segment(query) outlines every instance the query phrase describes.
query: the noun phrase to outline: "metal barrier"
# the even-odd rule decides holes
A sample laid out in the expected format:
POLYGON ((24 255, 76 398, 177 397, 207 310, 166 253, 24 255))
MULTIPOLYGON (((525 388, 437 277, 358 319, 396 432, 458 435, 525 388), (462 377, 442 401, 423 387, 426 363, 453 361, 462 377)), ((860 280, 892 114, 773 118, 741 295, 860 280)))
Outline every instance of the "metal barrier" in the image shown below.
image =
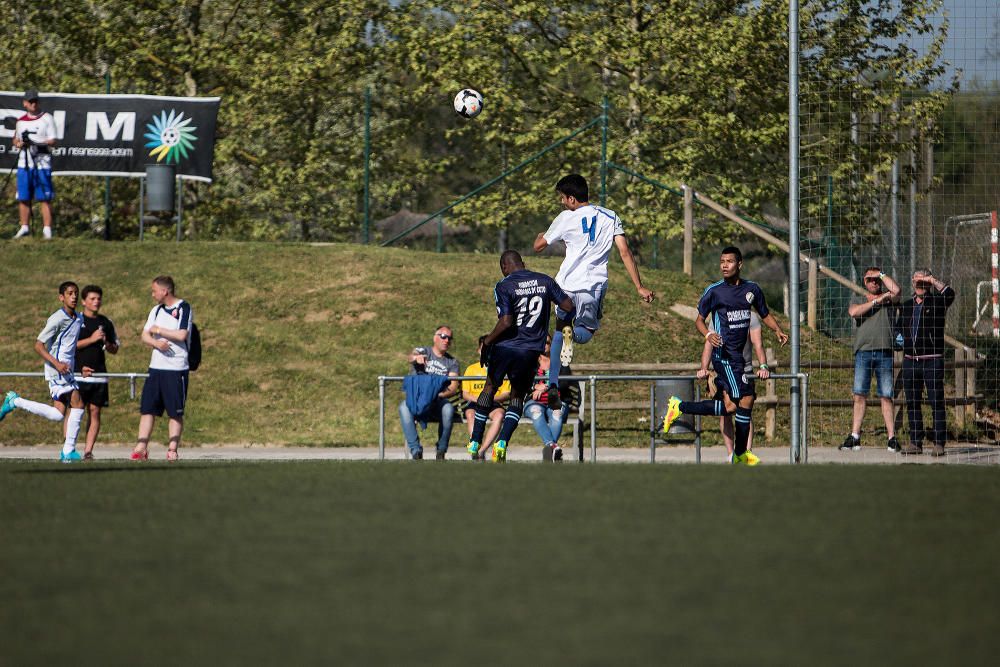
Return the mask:
MULTIPOLYGON (((139 377, 144 379, 149 377, 148 373, 94 373, 89 377, 107 378, 111 379, 120 378, 129 380, 130 394, 130 399, 135 399, 136 395, 136 381, 139 377)), ((0 377, 33 377, 44 378, 44 372, 0 372, 0 377)))
MULTIPOLYGON (((588 386, 591 449, 590 462, 597 463, 597 431, 596 427, 597 395, 597 381, 639 381, 648 382, 667 379, 680 380, 697 380, 696 375, 672 375, 658 374, 656 375, 566 375, 560 377, 560 381, 569 381, 586 382, 588 386)), ((800 406, 801 421, 804 427, 799 430, 800 436, 799 442, 789 442, 789 463, 808 463, 808 457, 808 418, 808 373, 798 374, 771 374, 768 379, 781 380, 791 380, 791 392, 799 391, 801 395, 800 406)), ((379 460, 385 460, 385 390, 387 382, 402 382, 406 376, 378 376, 379 396, 379 460)), ((452 380, 482 380, 482 377, 452 376, 452 380)), ((655 462, 655 439, 650 445, 650 463, 655 462)), ((696 462, 701 463, 700 438, 696 443, 696 462)))

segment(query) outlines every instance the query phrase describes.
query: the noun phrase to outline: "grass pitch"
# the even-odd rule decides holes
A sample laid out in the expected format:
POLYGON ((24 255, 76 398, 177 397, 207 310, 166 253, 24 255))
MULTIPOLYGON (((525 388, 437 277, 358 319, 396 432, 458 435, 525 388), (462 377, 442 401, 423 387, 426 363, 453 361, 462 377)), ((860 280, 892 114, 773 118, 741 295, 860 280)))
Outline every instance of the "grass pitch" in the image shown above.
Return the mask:
POLYGON ((954 466, 732 468, 715 466, 463 465, 370 462, 117 464, 65 465, 20 462, 0 464, 0 664, 746 664, 987 664, 1000 646, 993 621, 999 590, 994 566, 1000 540, 990 515, 1000 502, 1000 480, 995 469, 954 466))

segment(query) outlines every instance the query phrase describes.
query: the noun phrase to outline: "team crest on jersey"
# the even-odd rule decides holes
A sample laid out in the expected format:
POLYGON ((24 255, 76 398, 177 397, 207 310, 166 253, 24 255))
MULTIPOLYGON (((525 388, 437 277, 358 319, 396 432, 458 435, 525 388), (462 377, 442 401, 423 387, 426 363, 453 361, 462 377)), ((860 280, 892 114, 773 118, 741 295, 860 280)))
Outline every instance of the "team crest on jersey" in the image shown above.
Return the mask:
POLYGON ((752 292, 747 292, 745 296, 746 296, 746 299, 749 304, 752 304, 754 300, 754 296, 752 292))

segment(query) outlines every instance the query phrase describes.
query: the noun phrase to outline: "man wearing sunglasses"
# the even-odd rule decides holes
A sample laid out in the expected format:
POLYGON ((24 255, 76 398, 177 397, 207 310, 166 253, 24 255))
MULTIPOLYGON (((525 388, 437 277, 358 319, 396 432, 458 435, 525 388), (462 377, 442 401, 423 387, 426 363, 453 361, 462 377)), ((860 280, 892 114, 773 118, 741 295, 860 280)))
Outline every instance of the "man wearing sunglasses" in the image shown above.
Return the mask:
POLYGON ((848 314, 854 319, 857 326, 854 342, 854 354, 855 366, 853 390, 853 419, 850 433, 838 449, 842 451, 856 451, 861 449, 861 430, 873 374, 877 383, 877 392, 887 433, 887 447, 889 451, 900 451, 900 446, 895 436, 895 423, 893 405, 893 348, 894 326, 899 300, 900 286, 877 266, 865 269, 863 281, 866 294, 853 300, 848 309, 848 314))
MULTIPOLYGON (((423 459, 423 454, 416 423, 439 422, 439 435, 436 448, 436 459, 443 460, 447 451, 455 415, 455 406, 448 400, 459 391, 459 381, 433 383, 433 377, 415 377, 403 384, 408 397, 399 404, 399 413, 402 427, 411 459, 423 459), (434 387, 430 396, 425 393, 429 386, 434 387)), ((460 376, 459 362, 449 352, 453 339, 452 329, 447 326, 440 326, 435 330, 432 345, 414 348, 409 355, 410 376, 460 376)))

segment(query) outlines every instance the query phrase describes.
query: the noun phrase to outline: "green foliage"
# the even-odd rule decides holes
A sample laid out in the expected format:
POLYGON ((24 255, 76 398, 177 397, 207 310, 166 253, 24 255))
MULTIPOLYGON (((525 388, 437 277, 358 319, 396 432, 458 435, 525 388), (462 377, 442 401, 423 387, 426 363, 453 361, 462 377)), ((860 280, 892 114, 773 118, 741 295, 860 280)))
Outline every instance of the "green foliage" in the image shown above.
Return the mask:
MULTIPOLYGON (((787 8, 784 0, 713 0, 698 3, 595 0, 588 3, 480 0, 346 0, 335 3, 300 0, 277 4, 260 0, 111 2, 87 1, 42 7, 22 2, 0 15, 9 55, 0 83, 5 87, 99 93, 110 73, 114 92, 221 96, 214 184, 186 186, 186 215, 191 236, 214 239, 354 240, 362 221, 364 90, 373 89, 371 203, 375 220, 404 207, 432 211, 597 117, 605 95, 611 104, 608 159, 671 184, 685 182, 731 205, 755 212, 786 200, 787 90, 787 8), (468 85, 485 93, 486 111, 471 122, 451 112, 451 95, 468 85)), ((850 128, 817 114, 803 130, 803 155, 826 174, 853 175, 858 185, 843 196, 857 201, 873 192, 892 158, 923 136, 934 136, 946 91, 916 95, 940 82, 943 26, 925 55, 905 47, 907 37, 935 32, 927 18, 940 8, 940 0, 808 0, 803 3, 803 104, 845 104, 866 117, 881 113, 879 125, 864 125, 865 141, 850 151, 850 128)), ((601 179, 599 127, 451 212, 451 221, 494 230, 550 220, 553 183, 568 170, 589 176, 597 199, 601 179)), ((620 211, 636 237, 677 235, 681 213, 675 197, 613 171, 609 176, 609 204, 620 211)), ((95 179, 62 179, 58 207, 63 227, 90 234, 104 223, 95 179)), ((135 184, 115 184, 115 231, 123 239, 134 234, 135 184)))

